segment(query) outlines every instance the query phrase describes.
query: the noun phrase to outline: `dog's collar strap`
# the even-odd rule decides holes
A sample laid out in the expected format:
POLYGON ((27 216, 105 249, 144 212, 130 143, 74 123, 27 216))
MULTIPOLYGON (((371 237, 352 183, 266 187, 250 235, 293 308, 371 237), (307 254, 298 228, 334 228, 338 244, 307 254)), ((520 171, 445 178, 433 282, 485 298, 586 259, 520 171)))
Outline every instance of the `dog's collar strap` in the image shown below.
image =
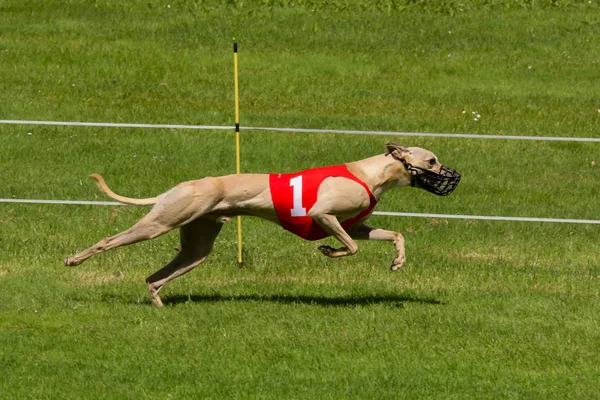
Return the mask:
POLYGON ((461 176, 459 173, 442 165, 439 174, 413 165, 403 160, 401 160, 404 166, 411 176, 411 187, 419 187, 437 195, 446 196, 452 193, 456 188, 460 182, 461 176))

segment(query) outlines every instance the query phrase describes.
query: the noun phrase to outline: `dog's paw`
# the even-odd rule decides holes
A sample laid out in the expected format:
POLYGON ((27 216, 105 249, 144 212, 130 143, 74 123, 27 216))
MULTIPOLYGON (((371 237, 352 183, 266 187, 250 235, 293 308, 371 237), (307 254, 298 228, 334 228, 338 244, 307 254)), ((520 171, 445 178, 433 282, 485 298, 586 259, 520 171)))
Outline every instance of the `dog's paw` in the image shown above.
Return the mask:
POLYGON ((397 270, 401 269, 405 262, 405 258, 403 257, 397 257, 392 263, 390 267, 390 272, 393 272, 397 270))
POLYGON ((75 266, 79 264, 74 260, 69 258, 65 258, 64 261, 64 266, 75 266))
POLYGON ((323 254, 329 257, 333 257, 337 250, 327 245, 321 245, 323 246, 319 246, 318 249, 323 254))
POLYGON ((152 301, 157 307, 161 308, 164 306, 162 301, 159 295, 158 294, 158 290, 159 292, 160 288, 156 289, 152 283, 147 283, 148 287, 148 292, 150 297, 152 301))

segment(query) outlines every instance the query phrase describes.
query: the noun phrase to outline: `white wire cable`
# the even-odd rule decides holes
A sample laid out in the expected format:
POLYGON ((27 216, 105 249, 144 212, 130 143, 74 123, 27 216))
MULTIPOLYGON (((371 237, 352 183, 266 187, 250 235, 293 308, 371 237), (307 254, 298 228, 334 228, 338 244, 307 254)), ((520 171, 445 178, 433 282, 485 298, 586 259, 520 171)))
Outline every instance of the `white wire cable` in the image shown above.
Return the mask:
POLYGON ((217 126, 195 125, 159 124, 129 123, 96 122, 78 122, 56 121, 38 121, 16 120, 0 120, 0 124, 27 125, 40 125, 63 126, 101 127, 111 127, 134 128, 150 128, 173 129, 193 129, 216 130, 233 130, 234 126, 217 126))
MULTIPOLYGON (((252 131, 265 131, 288 132, 311 133, 323 133, 369 135, 398 136, 427 137, 463 138, 470 139, 493 139, 516 140, 543 141, 560 141, 583 142, 600 142, 600 138, 586 137, 564 137, 542 136, 498 135, 446 133, 406 132, 359 130, 313 129, 305 128, 261 127, 241 126, 239 130, 252 131)), ((0 120, 0 124, 27 125, 77 126, 88 127, 106 127, 139 128, 182 129, 211 130, 233 130, 235 126, 189 125, 120 123, 104 122, 82 122, 48 121, 8 120, 0 120)))
POLYGON ((537 222, 548 223, 567 223, 590 224, 600 224, 600 220, 576 219, 541 218, 531 217, 518 217, 496 216, 461 215, 449 214, 410 213, 380 211, 382 212, 373 212, 374 215, 402 217, 423 217, 427 218, 450 219, 484 220, 503 221, 537 222))
MULTIPOLYGON (((377 211, 372 214, 374 215, 400 217, 415 217, 426 218, 449 219, 482 220, 505 221, 533 222, 550 223, 565 223, 588 224, 600 224, 600 220, 578 219, 539 218, 531 217, 488 216, 470 215, 441 214, 419 213, 392 212, 384 211, 377 211)), ((129 206, 123 203, 107 201, 60 200, 24 199, 0 199, 0 203, 44 204, 81 205, 123 206, 129 206)))

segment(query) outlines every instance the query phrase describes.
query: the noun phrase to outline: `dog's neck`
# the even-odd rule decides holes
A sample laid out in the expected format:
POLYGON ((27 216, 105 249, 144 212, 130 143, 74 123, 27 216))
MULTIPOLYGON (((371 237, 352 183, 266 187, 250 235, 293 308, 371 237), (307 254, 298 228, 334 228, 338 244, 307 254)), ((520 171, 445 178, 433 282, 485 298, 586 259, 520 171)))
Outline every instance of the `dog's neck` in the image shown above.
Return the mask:
POLYGON ((375 198, 380 199, 384 192, 392 188, 406 186, 410 185, 410 175, 401 162, 397 160, 390 155, 378 155, 369 158, 346 164, 350 172, 365 182, 375 197, 375 198))

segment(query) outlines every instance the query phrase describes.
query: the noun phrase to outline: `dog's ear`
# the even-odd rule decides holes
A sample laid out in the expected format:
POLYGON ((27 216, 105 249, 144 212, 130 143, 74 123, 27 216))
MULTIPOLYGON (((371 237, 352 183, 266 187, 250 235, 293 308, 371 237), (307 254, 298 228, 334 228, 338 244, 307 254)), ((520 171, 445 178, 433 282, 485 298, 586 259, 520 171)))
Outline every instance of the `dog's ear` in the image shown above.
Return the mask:
POLYGON ((409 150, 403 145, 390 142, 386 144, 386 148, 385 155, 392 155, 392 157, 398 160, 403 160, 405 156, 405 155, 409 153, 409 150))

